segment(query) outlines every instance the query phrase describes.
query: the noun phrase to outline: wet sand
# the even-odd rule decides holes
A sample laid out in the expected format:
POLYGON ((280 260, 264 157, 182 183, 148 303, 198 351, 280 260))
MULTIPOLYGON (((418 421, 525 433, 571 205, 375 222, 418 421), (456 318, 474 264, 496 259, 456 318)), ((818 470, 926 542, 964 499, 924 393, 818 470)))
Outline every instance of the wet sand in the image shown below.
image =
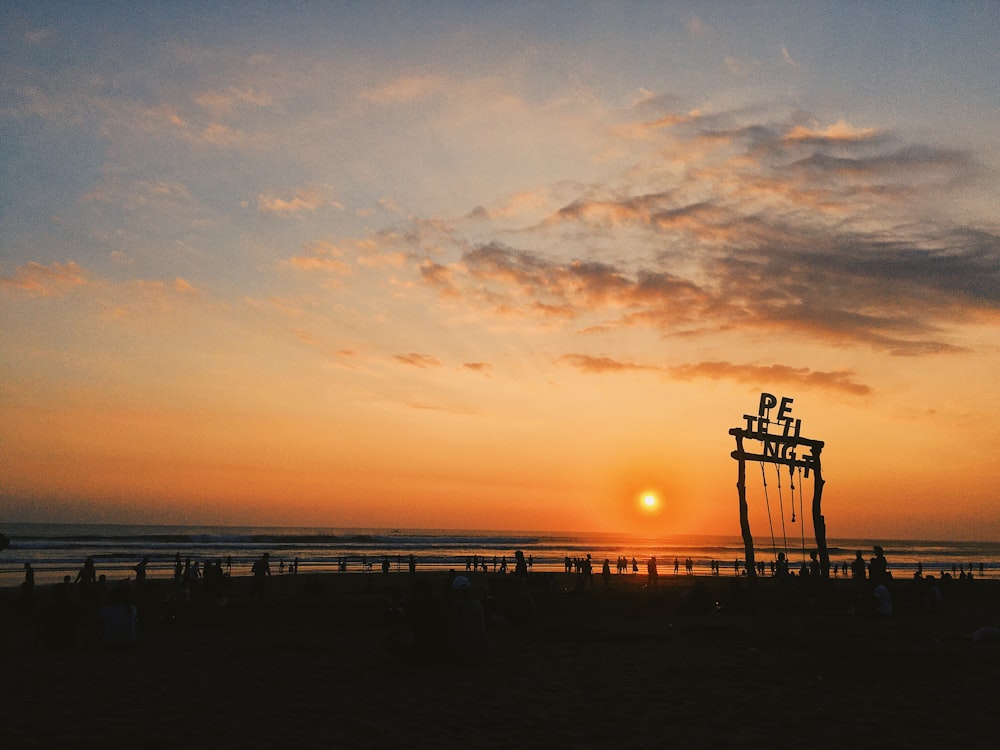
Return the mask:
MULTIPOLYGON (((170 582, 151 581, 140 599, 139 643, 128 650, 108 650, 80 636, 72 649, 34 648, 34 613, 15 603, 16 590, 2 591, 0 748, 307 748, 494 747, 498 748, 831 747, 994 747, 1000 724, 996 709, 1000 643, 972 643, 966 636, 981 626, 1000 624, 1000 581, 954 581, 944 588, 944 612, 924 613, 911 606, 912 580, 893 583, 897 613, 886 619, 857 614, 851 582, 839 580, 817 597, 778 592, 773 579, 763 579, 752 596, 745 578, 662 576, 655 590, 646 590, 644 576, 615 576, 580 592, 572 575, 539 576, 532 583, 533 620, 521 624, 509 603, 489 597, 490 656, 479 666, 457 667, 444 662, 406 666, 389 656, 382 644, 400 625, 389 590, 408 598, 411 579, 407 573, 332 573, 313 579, 306 576, 272 576, 263 604, 251 604, 249 578, 232 579, 225 607, 194 600, 188 607, 169 603, 170 582)), ((446 573, 417 574, 430 581, 437 601, 447 596, 446 573)), ((473 579, 474 594, 485 600, 497 578, 483 573, 473 579)))

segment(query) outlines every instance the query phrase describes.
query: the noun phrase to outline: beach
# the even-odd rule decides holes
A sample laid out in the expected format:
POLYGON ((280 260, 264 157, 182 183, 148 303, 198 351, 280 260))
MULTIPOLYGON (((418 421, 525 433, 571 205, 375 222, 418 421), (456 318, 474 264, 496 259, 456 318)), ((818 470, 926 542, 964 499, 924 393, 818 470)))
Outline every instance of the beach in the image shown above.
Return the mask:
POLYGON ((887 618, 860 612, 851 580, 832 581, 819 593, 784 588, 768 577, 752 586, 746 577, 663 575, 648 589, 645 575, 614 575, 581 589, 575 574, 532 575, 510 605, 510 576, 471 575, 471 594, 486 605, 489 652, 481 662, 456 664, 446 659, 404 660, 385 646, 402 628, 401 612, 413 598, 414 581, 420 578, 439 604, 453 595, 447 571, 271 576, 261 601, 252 601, 250 577, 233 577, 220 601, 172 602, 170 580, 150 580, 138 595, 137 644, 122 649, 101 646, 82 627, 69 648, 37 647, 36 624, 49 592, 39 586, 33 608, 20 605, 15 588, 2 591, 2 747, 133 748, 419 747, 618 748, 707 747, 992 747, 1000 725, 995 709, 1000 644, 972 642, 968 636, 983 626, 1000 624, 1000 581, 945 581, 942 611, 923 611, 912 579, 892 582, 895 613, 887 618))

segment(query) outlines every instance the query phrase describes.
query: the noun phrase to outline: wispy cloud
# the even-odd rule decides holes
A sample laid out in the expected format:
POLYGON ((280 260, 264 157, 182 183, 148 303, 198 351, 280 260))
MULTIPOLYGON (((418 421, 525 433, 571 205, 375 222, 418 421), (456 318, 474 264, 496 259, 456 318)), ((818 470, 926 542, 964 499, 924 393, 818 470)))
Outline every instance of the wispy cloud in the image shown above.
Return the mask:
POLYGON ((39 296, 48 297, 62 294, 71 288, 83 285, 88 282, 89 273, 72 260, 64 263, 56 261, 48 265, 35 262, 30 262, 16 268, 13 276, 0 276, 0 287, 16 290, 39 296))
POLYGON ((402 76, 380 86, 370 88, 363 91, 361 95, 363 99, 376 104, 383 105, 402 103, 424 98, 443 89, 445 85, 444 80, 437 76, 402 76))
POLYGON ((294 196, 288 199, 277 197, 273 194, 258 194, 258 210, 264 213, 269 213, 284 217, 313 212, 324 206, 343 207, 331 199, 327 190, 319 187, 306 187, 295 191, 294 196))
POLYGON ((407 354, 398 354, 393 356, 395 360, 403 364, 419 368, 439 367, 442 363, 436 358, 429 355, 412 352, 407 354))
POLYGON ((566 364, 588 374, 610 374, 634 372, 652 372, 676 380, 729 380, 757 385, 763 383, 800 386, 824 390, 838 391, 857 396, 868 396, 872 391, 870 386, 854 381, 854 372, 846 371, 825 372, 779 364, 765 365, 734 364, 724 361, 712 361, 665 367, 580 354, 568 354, 559 358, 558 362, 566 364))
POLYGON ((723 361, 715 361, 681 365, 668 368, 669 375, 676 379, 697 379, 702 378, 714 380, 728 379, 751 384, 769 383, 779 385, 800 386, 823 390, 839 391, 858 396, 866 396, 872 392, 872 388, 864 383, 859 383, 854 380, 855 373, 848 371, 823 372, 777 364, 763 366, 757 365, 738 365, 723 361))
POLYGON ((791 66, 796 68, 801 67, 801 63, 796 60, 792 55, 787 48, 783 46, 781 49, 782 55, 784 62, 791 66))

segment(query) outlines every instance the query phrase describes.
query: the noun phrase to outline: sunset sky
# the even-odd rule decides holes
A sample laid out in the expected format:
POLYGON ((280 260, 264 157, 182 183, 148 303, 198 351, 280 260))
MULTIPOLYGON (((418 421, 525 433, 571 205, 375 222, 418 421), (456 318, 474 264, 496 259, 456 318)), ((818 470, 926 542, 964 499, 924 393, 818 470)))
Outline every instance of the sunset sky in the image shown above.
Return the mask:
MULTIPOLYGON (((733 428, 756 409, 761 392, 793 397, 803 436, 823 440, 824 509, 829 537, 1000 540, 1000 188, 1000 3, 607 3, 80 3, 4 2, 0 14, 0 521, 298 525, 739 534, 733 428)), ((760 467, 753 464, 747 486, 755 533, 768 533, 760 467)), ((772 512, 778 498, 774 467, 766 467, 772 512)))

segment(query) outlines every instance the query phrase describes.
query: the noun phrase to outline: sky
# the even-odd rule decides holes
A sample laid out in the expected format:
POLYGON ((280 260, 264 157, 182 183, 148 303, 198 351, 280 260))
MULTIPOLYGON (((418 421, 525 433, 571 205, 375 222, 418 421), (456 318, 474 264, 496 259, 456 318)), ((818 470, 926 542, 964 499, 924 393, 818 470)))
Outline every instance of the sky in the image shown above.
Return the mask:
MULTIPOLYGON (((989 2, 634 3, 324 2, 291 3, 2 3, 0 28, 0 523, 27 521, 630 532, 647 535, 740 533, 732 429, 756 412, 761 392, 789 398, 804 437, 823 441, 823 511, 829 538, 1000 540, 1000 398, 1000 4, 989 2)), ((804 503, 807 535, 813 480, 752 463, 746 482, 751 526, 761 540, 804 503)))

